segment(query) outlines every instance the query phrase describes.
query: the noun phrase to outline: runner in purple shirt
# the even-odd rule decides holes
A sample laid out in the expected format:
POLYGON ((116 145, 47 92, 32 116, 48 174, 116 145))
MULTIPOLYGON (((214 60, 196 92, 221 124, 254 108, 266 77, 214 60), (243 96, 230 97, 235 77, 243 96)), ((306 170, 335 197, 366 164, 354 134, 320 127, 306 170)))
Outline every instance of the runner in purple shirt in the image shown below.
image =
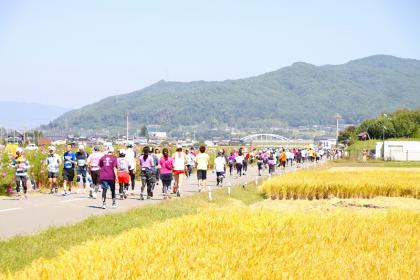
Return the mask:
POLYGON ((106 210, 106 194, 109 187, 111 190, 112 198, 113 202, 112 205, 112 209, 117 207, 116 203, 115 190, 115 184, 118 183, 117 168, 117 158, 113 154, 114 150, 112 146, 109 146, 107 150, 107 154, 102 157, 99 161, 100 173, 100 177, 101 185, 103 190, 102 192, 103 204, 102 208, 106 210))
POLYGON ((141 177, 142 185, 141 189, 140 198, 142 201, 144 198, 143 193, 146 186, 147 186, 147 199, 149 199, 153 197, 153 193, 155 182, 156 176, 154 176, 154 161, 152 155, 149 154, 150 150, 148 146, 143 147, 143 153, 139 158, 140 165, 141 167, 141 177))

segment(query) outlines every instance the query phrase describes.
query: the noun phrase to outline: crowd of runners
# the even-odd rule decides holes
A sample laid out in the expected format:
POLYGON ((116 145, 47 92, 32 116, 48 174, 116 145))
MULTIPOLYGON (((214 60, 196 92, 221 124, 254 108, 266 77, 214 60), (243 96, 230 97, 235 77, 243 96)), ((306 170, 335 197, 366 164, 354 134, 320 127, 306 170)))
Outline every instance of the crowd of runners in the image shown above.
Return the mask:
MULTIPOLYGON (((63 155, 57 155, 55 146, 50 146, 45 163, 48 174, 48 181, 51 194, 58 193, 59 185, 58 186, 59 169, 62 168, 63 196, 71 195, 76 180, 78 186, 77 193, 89 193, 89 197, 96 199, 100 192, 103 201, 102 208, 106 209, 106 201, 108 189, 111 193, 113 208, 117 207, 117 190, 119 198, 124 201, 129 195, 133 196, 136 185, 136 174, 140 174, 141 187, 138 198, 141 200, 153 198, 156 187, 160 185, 159 191, 165 199, 180 195, 180 190, 183 184, 183 180, 191 177, 195 168, 198 182, 198 192, 211 189, 207 183, 207 179, 210 162, 210 157, 206 150, 206 146, 199 146, 198 151, 193 147, 185 149, 178 145, 172 155, 168 148, 159 149, 145 146, 137 156, 132 144, 128 144, 126 148, 115 151, 112 146, 108 146, 102 151, 99 146, 95 146, 91 154, 87 153, 84 145, 79 145, 75 153, 73 145, 67 145, 66 150, 63 155)), ((222 187, 224 179, 227 175, 237 177, 245 176, 249 166, 257 166, 259 177, 267 170, 270 176, 278 169, 282 170, 289 166, 295 165, 299 169, 304 162, 317 162, 324 157, 324 151, 310 148, 301 148, 286 149, 282 148, 254 149, 239 148, 233 149, 229 152, 223 149, 219 150, 212 164, 217 186, 222 187)), ((27 174, 30 164, 24 155, 23 149, 18 148, 12 164, 16 171, 16 190, 19 197, 27 199, 27 174)))

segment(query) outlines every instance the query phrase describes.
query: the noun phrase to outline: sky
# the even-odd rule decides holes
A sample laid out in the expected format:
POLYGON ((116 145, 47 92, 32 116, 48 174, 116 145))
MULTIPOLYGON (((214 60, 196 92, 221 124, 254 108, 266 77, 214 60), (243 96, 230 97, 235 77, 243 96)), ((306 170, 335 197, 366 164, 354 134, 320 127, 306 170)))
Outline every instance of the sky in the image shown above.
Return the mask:
POLYGON ((262 0, 160 1, 123 1, 92 0, 88 1, 23 1, 0 0, 0 101, 22 101, 76 108, 98 101, 107 96, 126 93, 143 88, 163 79, 174 81, 217 80, 244 78, 275 70, 299 61, 320 65, 329 64, 341 64, 350 60, 377 54, 387 54, 407 58, 420 59, 420 1, 399 0, 299 1, 262 0))

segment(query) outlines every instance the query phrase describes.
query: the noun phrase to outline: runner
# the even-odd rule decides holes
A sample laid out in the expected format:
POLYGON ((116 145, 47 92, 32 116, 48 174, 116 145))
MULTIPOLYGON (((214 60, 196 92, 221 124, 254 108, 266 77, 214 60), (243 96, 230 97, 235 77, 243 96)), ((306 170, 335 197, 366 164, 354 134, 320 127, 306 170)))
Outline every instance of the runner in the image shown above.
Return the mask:
POLYGON ((301 149, 298 149, 296 153, 296 156, 297 168, 300 168, 301 167, 302 159, 302 153, 301 149))
POLYGON ((263 160, 262 151, 260 151, 257 156, 256 159, 257 157, 257 164, 258 172, 258 176, 262 176, 261 172, 263 169, 263 163, 264 165, 263 160))
POLYGON ((241 149, 239 149, 238 156, 235 157, 236 166, 237 172, 237 176, 238 174, 240 178, 242 175, 243 162, 244 160, 243 154, 241 149))
POLYGON ((127 198, 127 194, 130 183, 129 167, 129 163, 128 161, 125 157, 126 153, 122 148, 119 152, 119 156, 117 160, 117 173, 119 185, 119 189, 120 199, 122 200, 127 198))
POLYGON ((214 161, 214 167, 216 172, 217 182, 217 186, 223 187, 223 181, 225 173, 226 164, 226 160, 222 150, 221 149, 218 153, 218 154, 214 161))
POLYGON ((126 151, 126 155, 125 157, 128 161, 130 166, 129 168, 129 172, 131 184, 131 195, 135 194, 134 193, 135 184, 136 164, 136 154, 134 150, 133 149, 133 145, 132 143, 128 143, 126 151))
POLYGON ((287 165, 289 165, 289 162, 291 167, 293 165, 294 155, 290 150, 289 148, 286 153, 287 161, 287 165))
POLYGON ((247 151, 247 149, 243 149, 242 152, 243 150, 243 158, 244 156, 243 165, 243 175, 246 175, 247 170, 248 166, 249 154, 247 151))
POLYGON ((174 161, 173 158, 169 157, 169 153, 167 148, 163 148, 163 155, 160 159, 159 161, 160 169, 160 177, 162 181, 162 188, 163 198, 165 199, 169 197, 170 199, 170 189, 172 178, 172 174, 174 161))
POLYGON ((89 196, 96 199, 99 188, 100 181, 99 178, 100 169, 99 164, 100 159, 105 155, 102 151, 101 153, 99 146, 95 146, 94 148, 94 152, 90 155, 89 156, 87 160, 88 169, 92 179, 92 187, 90 187, 89 196))
POLYGON ((316 150, 314 150, 313 153, 313 158, 314 158, 316 163, 318 163, 318 162, 320 159, 319 152, 316 150))
POLYGON ((186 155, 186 159, 185 172, 187 178, 190 178, 192 173, 195 160, 195 155, 187 149, 185 151, 186 155))
MULTIPOLYGON (((182 178, 185 171, 186 157, 182 150, 182 146, 178 145, 175 153, 173 157, 174 159, 174 165, 173 174, 174 172, 175 181, 173 189, 173 193, 175 193, 179 198, 180 194, 180 191, 179 191, 182 185, 182 178)), ((190 152, 193 153, 193 151, 190 152)))
POLYGON ((148 146, 143 147, 143 153, 140 157, 139 159, 141 168, 141 179, 142 183, 140 197, 141 200, 145 200, 144 199, 143 193, 146 186, 147 186, 147 199, 149 199, 153 197, 153 191, 156 177, 154 173, 154 161, 153 156, 149 154, 150 150, 148 146))
POLYGON ((198 190, 200 193, 202 189, 207 189, 207 180, 206 182, 207 176, 207 172, 209 160, 209 156, 206 152, 205 154, 206 149, 207 148, 203 145, 199 147, 199 149, 200 153, 195 157, 195 162, 197 166, 197 172, 198 186, 198 190))
MULTIPOLYGON (((85 149, 84 145, 79 145, 79 150, 76 154, 77 170, 77 181, 79 185, 79 187, 81 182, 83 187, 82 193, 86 193, 87 173, 87 166, 86 162, 89 156, 85 149)), ((80 192, 80 188, 79 188, 77 192, 79 193, 80 192)))
POLYGON ((275 170, 276 162, 274 158, 274 154, 272 153, 270 153, 270 155, 268 159, 268 163, 269 171, 270 176, 274 174, 275 170))
POLYGON ((308 161, 311 162, 315 161, 314 160, 312 147, 311 149, 310 147, 307 153, 308 157, 308 161))
POLYGON ((72 183, 74 179, 75 173, 74 169, 76 161, 76 157, 74 153, 72 151, 72 147, 71 145, 67 145, 66 151, 63 156, 64 160, 63 161, 64 163, 62 172, 63 180, 63 185, 64 191, 63 195, 65 196, 72 193, 71 192, 72 183), (67 190, 67 183, 69 187, 68 193, 67 190))
POLYGON ((253 150, 251 147, 251 150, 249 154, 249 162, 252 168, 254 166, 255 160, 255 155, 256 157, 255 153, 256 151, 255 147, 253 150))
POLYGON ((262 155, 263 160, 263 164, 264 170, 267 168, 268 160, 268 153, 266 149, 264 149, 262 155))
POLYGON ((160 171, 159 160, 162 156, 162 155, 157 147, 155 150, 154 148, 154 153, 152 154, 154 162, 154 166, 155 178, 156 185, 159 185, 160 175, 160 171))
POLYGON ((229 158, 228 156, 229 170, 230 176, 232 176, 233 166, 234 168, 235 157, 234 152, 231 152, 229 158))
POLYGON ((115 193, 115 184, 118 183, 117 164, 117 158, 113 155, 114 149, 112 146, 107 146, 107 154, 99 160, 100 174, 100 179, 102 190, 102 196, 103 202, 102 209, 106 209, 106 194, 109 187, 111 189, 112 203, 112 208, 117 208, 115 193))
POLYGON ((53 146, 48 147, 49 153, 45 162, 47 166, 48 176, 48 181, 50 188, 50 194, 57 193, 58 193, 58 189, 57 180, 58 176, 59 166, 61 164, 61 160, 59 156, 55 154, 56 148, 53 146))
POLYGON ((280 154, 280 163, 279 167, 280 167, 284 170, 286 166, 287 156, 284 148, 283 148, 281 153, 280 154))
POLYGON ((21 195, 22 189, 23 187, 24 198, 26 199, 28 198, 27 191, 27 178, 28 180, 27 172, 29 168, 29 161, 24 157, 22 148, 17 148, 16 151, 16 156, 12 162, 12 166, 14 167, 16 171, 15 175, 16 179, 16 191, 18 195, 18 198, 21 199, 21 195))
POLYGON ((307 152, 306 148, 304 148, 301 150, 302 158, 302 163, 306 163, 305 162, 307 158, 307 152))

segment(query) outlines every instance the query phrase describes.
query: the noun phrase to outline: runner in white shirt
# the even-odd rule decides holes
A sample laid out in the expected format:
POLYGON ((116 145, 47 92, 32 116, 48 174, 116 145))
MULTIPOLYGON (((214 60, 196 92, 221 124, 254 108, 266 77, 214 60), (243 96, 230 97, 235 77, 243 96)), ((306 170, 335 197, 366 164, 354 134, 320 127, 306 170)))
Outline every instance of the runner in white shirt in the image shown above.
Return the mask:
POLYGON ((49 153, 46 162, 48 173, 48 180, 50 188, 50 194, 56 193, 58 192, 57 177, 58 179, 59 166, 61 163, 61 157, 56 154, 55 153, 56 149, 53 145, 49 147, 49 153))
POLYGON ((129 169, 129 173, 131 182, 131 186, 132 190, 131 191, 131 195, 133 195, 134 190, 135 186, 135 182, 136 166, 136 154, 134 150, 133 149, 133 145, 132 143, 128 143, 126 151, 125 159, 127 159, 129 163, 130 168, 129 169))
POLYGON ((237 173, 239 176, 240 177, 242 176, 242 172, 244 157, 241 149, 240 149, 237 156, 235 157, 235 161, 236 165, 237 173))
POLYGON ((221 149, 218 153, 218 154, 214 161, 214 165, 216 173, 217 179, 217 186, 223 187, 223 180, 225 172, 226 162, 226 160, 222 150, 221 149))

